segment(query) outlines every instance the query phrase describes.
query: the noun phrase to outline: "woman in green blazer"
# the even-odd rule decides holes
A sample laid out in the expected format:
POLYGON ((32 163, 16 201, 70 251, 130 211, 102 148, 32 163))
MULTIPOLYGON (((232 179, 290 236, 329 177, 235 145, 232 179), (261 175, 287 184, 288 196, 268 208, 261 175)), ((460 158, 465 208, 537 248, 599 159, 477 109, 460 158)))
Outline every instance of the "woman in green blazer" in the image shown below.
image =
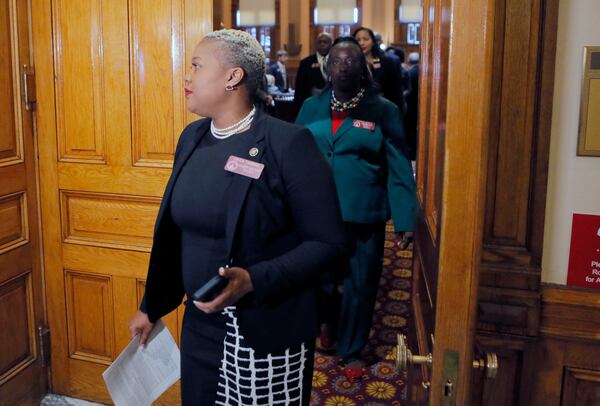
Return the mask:
POLYGON ((348 257, 343 270, 328 284, 323 284, 326 295, 324 316, 326 325, 322 338, 337 335, 336 352, 346 367, 344 371, 349 380, 361 377, 364 364, 360 358, 360 352, 367 343, 381 270, 386 221, 391 217, 404 245, 408 245, 414 225, 416 204, 415 186, 412 168, 406 157, 403 126, 398 108, 392 103, 381 97, 373 86, 365 58, 355 40, 350 37, 337 38, 330 52, 328 70, 332 87, 320 94, 305 101, 296 121, 310 130, 315 137, 318 145, 332 167, 348 241, 348 257), (340 310, 331 311, 338 308, 337 286, 344 284, 340 310))

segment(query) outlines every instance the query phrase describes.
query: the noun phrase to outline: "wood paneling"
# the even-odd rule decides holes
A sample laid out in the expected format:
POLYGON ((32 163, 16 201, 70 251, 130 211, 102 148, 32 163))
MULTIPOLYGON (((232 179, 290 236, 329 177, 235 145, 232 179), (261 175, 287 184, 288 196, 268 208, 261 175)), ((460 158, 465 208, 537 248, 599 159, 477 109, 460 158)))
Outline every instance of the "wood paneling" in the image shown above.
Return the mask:
POLYGON ((486 214, 481 283, 483 287, 478 326, 480 330, 531 336, 537 335, 539 330, 541 262, 550 135, 558 5, 557 0, 498 0, 495 6, 492 103, 487 186, 486 214))
POLYGON ((59 159, 63 161, 98 163, 105 163, 106 137, 106 112, 107 96, 104 53, 104 15, 107 11, 105 1, 75 2, 59 0, 53 2, 55 63, 56 77, 56 95, 59 159))
POLYGON ((530 291, 514 289, 509 289, 497 287, 493 288, 489 287, 481 287, 479 296, 478 307, 478 325, 480 330, 495 331, 503 333, 517 334, 521 336, 537 336, 539 327, 540 310, 539 301, 540 293, 530 291))
POLYGON ((184 32, 180 29, 185 25, 184 2, 134 0, 129 2, 130 34, 131 53, 132 57, 131 70, 132 89, 133 165, 140 166, 170 167, 179 133, 185 124, 185 100, 182 85, 186 63, 185 58, 184 32))
POLYGON ((21 158, 21 143, 22 132, 18 131, 20 126, 14 113, 16 108, 20 107, 18 100, 18 80, 15 84, 15 77, 18 78, 19 72, 15 72, 14 65, 14 58, 12 42, 15 33, 10 30, 15 27, 11 20, 10 1, 3 1, 0 7, 0 42, 7 45, 0 47, 0 93, 2 96, 0 99, 0 117, 3 117, 2 124, 0 127, 0 167, 9 163, 14 163, 15 158, 21 158))
POLYGON ((477 335, 477 348, 480 356, 485 356, 486 351, 497 354, 499 367, 497 376, 494 380, 486 379, 484 371, 478 370, 473 374, 473 395, 470 405, 496 405, 500 406, 521 405, 529 405, 529 397, 532 371, 531 367, 537 361, 532 357, 537 344, 535 339, 522 338, 508 335, 500 337, 488 334, 477 335))
POLYGON ((495 46, 494 65, 496 70, 494 82, 496 86, 493 100, 495 104, 495 118, 491 123, 494 154, 490 154, 488 183, 492 179, 488 192, 488 213, 486 225, 486 243, 500 243, 511 246, 525 247, 527 232, 529 191, 531 180, 531 152, 533 144, 533 109, 535 105, 536 75, 538 68, 538 55, 539 9, 541 0, 497 0, 496 5, 498 19, 495 25, 495 46))
POLYGON ((563 386, 563 395, 561 405, 566 406, 575 405, 600 406, 600 371, 592 371, 576 368, 566 368, 563 386))
POLYGON ((71 271, 65 271, 66 285, 66 297, 69 331, 69 348, 71 357, 98 363, 110 364, 114 356, 114 322, 112 298, 112 285, 110 277, 87 274, 71 271))
MULTIPOLYGON (((551 118, 551 98, 553 83, 557 14, 557 4, 555 0, 497 0, 496 7, 492 109, 493 113, 490 125, 490 146, 483 261, 484 271, 499 274, 504 270, 512 273, 513 285, 520 284, 519 288, 539 290, 539 278, 546 188, 548 152, 551 118)), ((493 287, 497 283, 506 283, 496 276, 493 282, 484 277, 483 281, 493 287)))
POLYGON ((62 204, 63 234, 64 242, 104 247, 112 247, 133 250, 149 251, 151 247, 153 226, 160 203, 160 199, 151 197, 137 196, 127 196, 61 191, 62 204))
POLYGON ((8 251, 27 243, 29 238, 29 226, 27 218, 26 197, 25 192, 20 192, 8 196, 0 197, 0 254, 8 251))
POLYGON ((600 341, 600 292, 583 289, 575 288, 552 287, 546 286, 543 295, 542 321, 541 332, 546 335, 559 336, 571 339, 584 339, 600 341))
POLYGON ((542 303, 540 275, 550 135, 558 10, 558 0, 498 0, 495 4, 494 37, 489 155, 488 166, 486 210, 478 310, 478 351, 483 352, 496 352, 499 358, 499 376, 493 381, 480 379, 474 384, 481 389, 473 395, 472 405, 560 405, 564 344, 540 338, 540 331, 550 327, 544 327, 547 312, 553 319, 556 303, 542 303))
POLYGON ((30 275, 27 273, 0 285, 0 326, 0 341, 4 349, 0 352, 0 384, 15 376, 20 371, 33 362, 36 355, 35 342, 35 333, 33 315, 33 306, 30 275))
POLYGON ((600 312, 600 292, 588 289, 549 285, 544 285, 542 293, 542 311, 541 336, 536 347, 535 358, 531 363, 535 375, 529 388, 531 396, 528 403, 535 406, 572 405, 599 405, 600 383, 600 325, 598 321, 600 312))

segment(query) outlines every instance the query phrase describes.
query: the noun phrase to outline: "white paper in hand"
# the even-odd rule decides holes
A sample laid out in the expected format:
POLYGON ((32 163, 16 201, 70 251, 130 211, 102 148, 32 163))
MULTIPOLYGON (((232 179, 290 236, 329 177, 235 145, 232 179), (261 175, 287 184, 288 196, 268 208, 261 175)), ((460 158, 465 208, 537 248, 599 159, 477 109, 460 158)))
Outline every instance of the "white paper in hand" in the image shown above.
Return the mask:
POLYGON ((180 378, 180 352, 171 334, 162 321, 159 319, 150 335, 145 348, 139 346, 139 335, 134 337, 109 368, 104 371, 103 376, 115 406, 148 406, 180 378))

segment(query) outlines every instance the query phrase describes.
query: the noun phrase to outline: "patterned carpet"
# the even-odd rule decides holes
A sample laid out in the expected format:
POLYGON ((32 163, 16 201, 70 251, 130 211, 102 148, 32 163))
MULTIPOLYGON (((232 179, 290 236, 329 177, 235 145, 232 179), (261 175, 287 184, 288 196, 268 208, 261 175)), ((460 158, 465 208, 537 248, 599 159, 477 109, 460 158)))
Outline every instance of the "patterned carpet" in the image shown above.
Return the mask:
POLYGON ((361 381, 354 383, 349 382, 344 375, 337 358, 317 352, 315 356, 315 369, 313 377, 313 388, 310 406, 372 406, 401 405, 405 388, 403 375, 395 370, 393 352, 395 346, 397 333, 406 333, 407 319, 410 313, 410 291, 412 256, 412 250, 401 250, 397 248, 393 229, 389 224, 386 229, 386 237, 384 253, 384 266, 379 288, 369 343, 363 351, 362 356, 369 366, 361 381))

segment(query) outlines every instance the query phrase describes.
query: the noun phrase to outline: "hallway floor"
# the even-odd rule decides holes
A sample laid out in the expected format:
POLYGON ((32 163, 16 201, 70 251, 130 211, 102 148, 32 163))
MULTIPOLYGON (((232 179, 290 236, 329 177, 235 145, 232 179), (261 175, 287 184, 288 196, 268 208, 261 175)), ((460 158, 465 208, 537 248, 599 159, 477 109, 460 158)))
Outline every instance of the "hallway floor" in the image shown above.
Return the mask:
POLYGON ((97 403, 94 403, 78 399, 76 399, 60 395, 52 394, 48 394, 41 400, 40 406, 104 406, 97 403))
POLYGON ((412 250, 401 250, 397 248, 395 235, 392 226, 388 225, 386 231, 386 238, 384 252, 384 267, 381 279, 369 342, 362 354, 363 358, 369 365, 360 382, 350 383, 345 377, 341 366, 337 365, 338 360, 334 357, 317 352, 315 359, 315 370, 313 378, 313 389, 310 406, 381 406, 400 405, 405 391, 404 376, 396 371, 393 352, 397 340, 396 333, 405 333, 410 313, 410 299, 412 259, 412 250))

